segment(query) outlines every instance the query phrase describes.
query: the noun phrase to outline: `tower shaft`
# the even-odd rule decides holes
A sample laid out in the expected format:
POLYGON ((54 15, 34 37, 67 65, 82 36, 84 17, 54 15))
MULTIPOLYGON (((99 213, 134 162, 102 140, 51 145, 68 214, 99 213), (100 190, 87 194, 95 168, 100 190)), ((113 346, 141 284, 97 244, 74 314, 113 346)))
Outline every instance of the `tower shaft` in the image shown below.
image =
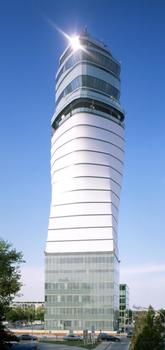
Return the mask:
POLYGON ((123 167, 124 143, 124 130, 123 126, 124 114, 119 102, 120 90, 120 66, 107 49, 99 42, 86 35, 80 37, 81 49, 73 52, 71 46, 66 49, 60 60, 60 65, 56 78, 56 112, 52 120, 51 170, 52 186, 52 196, 46 250, 46 276, 45 281, 46 315, 46 324, 48 329, 92 329, 113 330, 116 326, 116 320, 118 316, 119 290, 118 271, 118 213, 123 167))

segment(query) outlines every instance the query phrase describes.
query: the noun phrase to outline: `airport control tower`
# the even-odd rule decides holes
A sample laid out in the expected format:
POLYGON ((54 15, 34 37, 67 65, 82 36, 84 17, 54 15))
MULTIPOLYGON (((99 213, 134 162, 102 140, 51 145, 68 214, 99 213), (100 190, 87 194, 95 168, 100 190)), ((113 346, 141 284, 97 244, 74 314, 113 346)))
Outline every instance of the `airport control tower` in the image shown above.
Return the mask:
POLYGON ((120 64, 112 55, 111 51, 101 42, 91 37, 88 33, 84 33, 71 39, 69 45, 61 56, 56 77, 56 109, 52 121, 51 167, 52 193, 47 241, 45 255, 45 300, 46 310, 45 323, 47 329, 68 330, 81 330, 85 329, 106 330, 116 330, 118 316, 119 302, 119 288, 118 221, 118 212, 123 170, 124 140, 124 113, 120 103, 120 64))

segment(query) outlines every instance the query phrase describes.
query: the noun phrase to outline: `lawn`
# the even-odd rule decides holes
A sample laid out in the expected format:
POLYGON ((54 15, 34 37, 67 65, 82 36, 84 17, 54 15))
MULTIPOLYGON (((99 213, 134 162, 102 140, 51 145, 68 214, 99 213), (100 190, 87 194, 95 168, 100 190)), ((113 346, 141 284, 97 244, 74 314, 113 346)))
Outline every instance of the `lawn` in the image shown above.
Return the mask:
POLYGON ((72 346, 81 347, 87 349, 92 349, 96 348, 96 346, 100 343, 96 341, 96 342, 92 344, 93 343, 84 344, 84 341, 80 340, 76 340, 72 341, 73 340, 66 341, 68 340, 63 341, 63 340, 58 341, 58 340, 45 339, 43 340, 39 340, 45 343, 57 344, 62 345, 72 346))

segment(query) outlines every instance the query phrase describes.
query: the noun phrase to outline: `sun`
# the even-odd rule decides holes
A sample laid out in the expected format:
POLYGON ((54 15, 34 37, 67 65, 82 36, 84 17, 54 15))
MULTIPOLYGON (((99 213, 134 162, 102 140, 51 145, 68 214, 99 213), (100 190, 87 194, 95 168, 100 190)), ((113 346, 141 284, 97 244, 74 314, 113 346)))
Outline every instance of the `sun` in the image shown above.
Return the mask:
POLYGON ((72 36, 74 37, 69 37, 69 40, 71 44, 73 51, 78 51, 76 50, 82 49, 82 47, 80 41, 79 36, 72 36))

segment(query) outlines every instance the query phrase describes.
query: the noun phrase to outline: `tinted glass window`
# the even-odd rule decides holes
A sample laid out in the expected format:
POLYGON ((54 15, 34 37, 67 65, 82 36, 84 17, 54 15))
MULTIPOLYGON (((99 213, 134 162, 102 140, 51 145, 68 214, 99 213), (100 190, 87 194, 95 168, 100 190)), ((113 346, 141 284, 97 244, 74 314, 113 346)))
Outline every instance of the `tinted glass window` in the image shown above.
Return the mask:
POLYGON ((58 81, 63 72, 64 72, 76 64, 76 63, 84 60, 89 62, 97 64, 102 67, 113 73, 118 76, 120 75, 120 65, 115 62, 110 58, 98 52, 94 51, 88 53, 88 52, 81 51, 77 51, 70 57, 64 65, 59 72, 57 76, 56 81, 58 81))
POLYGON ((57 100, 56 101, 56 105, 58 105, 58 104, 62 98, 70 93, 80 87, 86 87, 95 90, 97 90, 97 92, 103 93, 114 98, 118 100, 119 98, 119 90, 115 88, 115 87, 103 80, 99 79, 98 78, 86 75, 81 75, 83 76, 79 76, 76 78, 69 84, 66 87, 59 96, 57 100))

